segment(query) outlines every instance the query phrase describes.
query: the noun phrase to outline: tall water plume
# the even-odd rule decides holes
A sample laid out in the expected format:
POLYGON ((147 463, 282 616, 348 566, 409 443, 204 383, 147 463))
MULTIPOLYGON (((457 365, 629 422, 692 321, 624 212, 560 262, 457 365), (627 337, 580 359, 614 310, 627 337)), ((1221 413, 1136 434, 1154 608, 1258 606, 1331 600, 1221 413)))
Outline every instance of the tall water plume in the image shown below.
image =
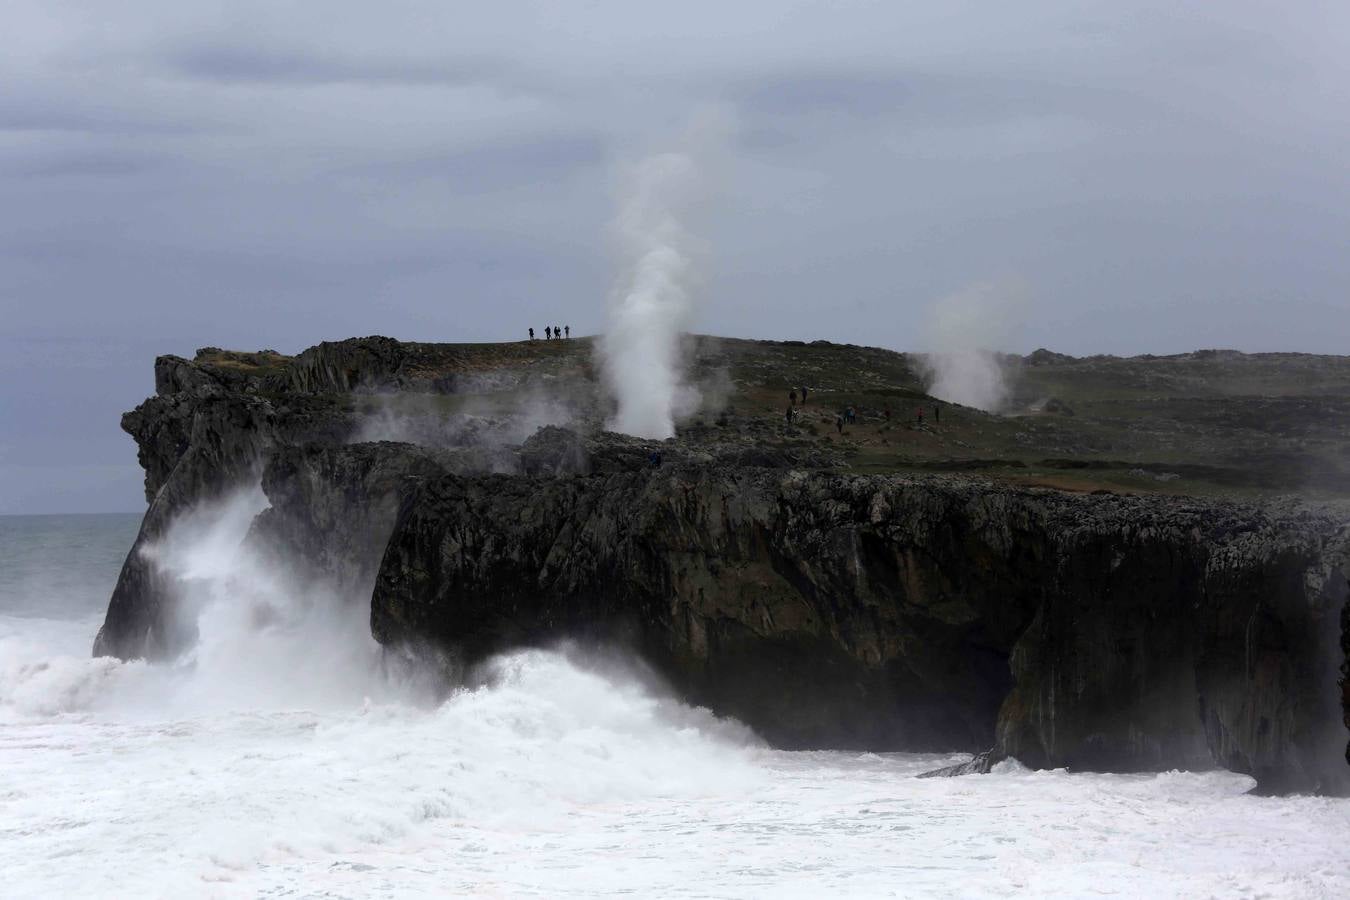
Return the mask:
POLYGON ((701 283, 701 260, 706 249, 691 230, 691 222, 707 194, 708 169, 726 122, 721 113, 702 113, 687 130, 678 149, 652 155, 631 166, 621 180, 617 215, 610 226, 619 264, 609 303, 608 325, 599 347, 604 381, 618 407, 609 428, 641 437, 663 439, 673 436, 676 418, 697 404, 697 391, 686 383, 681 337, 691 324, 701 283))
POLYGON ((930 312, 927 334, 931 351, 922 358, 929 393, 941 399, 996 413, 1003 407, 1011 392, 1010 374, 1003 360, 994 348, 1014 338, 1025 301, 1027 287, 1018 279, 1003 279, 970 285, 937 301, 930 312))

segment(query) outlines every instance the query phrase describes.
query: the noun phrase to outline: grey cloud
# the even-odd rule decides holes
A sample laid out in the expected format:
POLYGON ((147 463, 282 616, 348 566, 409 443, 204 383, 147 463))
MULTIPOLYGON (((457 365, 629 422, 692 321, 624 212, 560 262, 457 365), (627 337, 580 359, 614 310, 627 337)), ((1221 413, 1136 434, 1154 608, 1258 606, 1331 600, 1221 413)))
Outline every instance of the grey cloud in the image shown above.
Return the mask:
POLYGON ((184 121, 173 115, 158 116, 102 107, 53 92, 46 95, 0 96, 0 132, 52 132, 109 136, 130 135, 172 136, 199 133, 202 129, 199 123, 184 121))
POLYGON ((326 84, 368 83, 398 85, 463 85, 485 80, 497 69, 483 60, 446 61, 433 63, 393 58, 354 58, 336 53, 320 53, 304 49, 290 50, 237 42, 196 43, 169 51, 165 60, 169 71, 188 78, 227 83, 326 84))
MULTIPOLYGON (((615 161, 658 149, 701 102, 733 106, 738 134, 706 232, 713 267, 698 328, 712 332, 916 346, 929 303, 974 282, 1019 276, 1032 292, 1022 351, 1041 343, 1069 352, 1165 352, 1203 346, 1341 351, 1350 345, 1350 179, 1338 151, 1350 141, 1341 88, 1350 81, 1345 4, 1212 4, 1069 2, 826 5, 765 0, 670 5, 497 3, 468 8, 431 0, 306 5, 240 0, 214 5, 132 0, 111 17, 75 4, 12 0, 0 12, 3 33, 25 35, 0 57, 0 359, 44 360, 77 354, 99 368, 61 368, 39 381, 0 367, 0 443, 7 447, 0 494, 52 460, 131 509, 142 503, 130 446, 115 421, 149 391, 152 356, 211 344, 296 350, 321 339, 379 332, 419 339, 512 339, 530 323, 565 318, 579 331, 599 325, 610 275, 604 237, 615 161)), ((59 502, 50 468, 22 500, 28 510, 59 502)))
POLYGON ((477 192, 496 190, 510 185, 531 184, 565 175, 570 172, 599 166, 607 157, 606 145, 601 135, 571 135, 559 134, 520 140, 506 141, 442 152, 420 152, 403 157, 349 168, 342 173, 368 178, 401 180, 444 179, 460 182, 468 190, 477 192))
POLYGON ((878 115, 895 111, 904 105, 912 91, 904 75, 887 72, 788 72, 776 77, 762 79, 738 93, 738 107, 774 116, 820 112, 843 115, 878 115))
POLYGON ((81 153, 64 153, 0 163, 0 174, 10 174, 33 178, 113 178, 117 179, 160 171, 175 164, 172 159, 158 153, 144 153, 110 150, 95 150, 81 153))

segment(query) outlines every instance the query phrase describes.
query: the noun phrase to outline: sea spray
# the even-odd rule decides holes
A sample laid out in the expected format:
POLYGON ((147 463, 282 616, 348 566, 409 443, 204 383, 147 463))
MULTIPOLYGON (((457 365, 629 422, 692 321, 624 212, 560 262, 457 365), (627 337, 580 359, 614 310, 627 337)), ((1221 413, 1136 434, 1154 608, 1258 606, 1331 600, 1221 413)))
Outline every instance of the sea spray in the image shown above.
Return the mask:
POLYGON ((708 195, 708 175, 727 128, 725 112, 701 112, 684 134, 680 149, 651 155, 630 167, 620 184, 618 210, 610 229, 618 258, 618 274, 610 296, 608 326, 599 346, 604 382, 616 404, 616 413, 607 425, 613 430, 641 437, 664 439, 674 436, 676 418, 695 409, 698 403, 698 391, 686 382, 682 337, 692 321, 701 284, 703 244, 691 230, 691 222, 708 195))
POLYGON ((1011 391, 1008 367, 993 347, 1006 343, 1014 337, 1026 296, 1026 286, 1015 278, 974 284, 938 300, 930 312, 927 334, 932 351, 921 358, 929 393, 941 399, 991 412, 1001 411, 1011 391))
POLYGON ((382 649, 369 632, 369 608, 320 576, 311 574, 277 547, 264 546, 249 534, 256 517, 268 504, 256 484, 194 508, 170 525, 163 538, 144 551, 151 563, 173 584, 180 613, 196 622, 197 641, 172 667, 184 671, 184 677, 164 681, 171 691, 158 701, 181 711, 245 709, 344 709, 369 698, 404 701, 429 700, 435 695, 429 674, 388 667, 382 649))
POLYGON ((508 404, 494 396, 457 395, 453 412, 447 409, 443 396, 405 393, 373 394, 360 398, 360 417, 350 443, 391 441, 445 449, 474 449, 481 453, 485 471, 509 473, 517 470, 515 449, 544 426, 577 427, 596 403, 591 384, 577 380, 559 383, 529 384, 512 391, 508 404))

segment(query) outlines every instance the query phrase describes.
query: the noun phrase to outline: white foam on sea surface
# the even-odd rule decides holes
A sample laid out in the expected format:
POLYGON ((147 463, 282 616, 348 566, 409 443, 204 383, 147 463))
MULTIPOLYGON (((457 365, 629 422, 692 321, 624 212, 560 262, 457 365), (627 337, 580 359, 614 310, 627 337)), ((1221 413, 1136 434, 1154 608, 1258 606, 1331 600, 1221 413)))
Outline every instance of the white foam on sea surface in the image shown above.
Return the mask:
POLYGON ((1350 800, 1250 797, 1251 779, 1226 772, 1133 775, 1033 772, 1007 762, 990 775, 920 780, 914 775, 962 756, 774 751, 739 726, 674 701, 648 680, 575 651, 523 651, 496 659, 479 685, 433 703, 420 684, 394 681, 374 663, 368 636, 306 602, 287 607, 225 542, 204 570, 203 650, 172 666, 90 659, 87 652, 102 615, 41 618, 0 613, 0 854, 5 896, 604 896, 762 897, 891 896, 1350 897, 1350 800), (247 611, 256 602, 283 606, 261 619, 247 611))
POLYGON ((490 685, 459 693, 440 706, 356 701, 347 709, 217 710, 147 718, 137 679, 192 676, 167 669, 58 655, 12 667, 15 640, 72 637, 75 630, 4 618, 4 724, 0 729, 0 861, 12 896, 224 896, 593 895, 628 891, 660 896, 1012 896, 1350 896, 1350 801, 1319 798, 1261 798, 1245 795, 1250 779, 1228 773, 1125 776, 1029 772, 1011 764, 988 776, 919 780, 914 774, 955 758, 912 754, 792 753, 764 749, 739 729, 546 651, 504 656, 490 685))

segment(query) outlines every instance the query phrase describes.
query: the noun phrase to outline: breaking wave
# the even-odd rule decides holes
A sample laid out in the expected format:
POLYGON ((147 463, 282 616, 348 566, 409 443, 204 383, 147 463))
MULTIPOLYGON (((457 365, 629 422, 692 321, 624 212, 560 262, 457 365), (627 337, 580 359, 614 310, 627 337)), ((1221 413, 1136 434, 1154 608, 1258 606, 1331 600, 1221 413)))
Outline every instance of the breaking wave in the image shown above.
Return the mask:
POLYGON ((1245 794, 1252 780, 1225 772, 1119 776, 1030 771, 1006 762, 992 775, 922 780, 912 776, 963 756, 774 751, 741 726, 678 702, 637 664, 575 646, 497 656, 448 697, 382 662, 361 609, 252 558, 242 539, 260 500, 247 494, 185 523, 155 551, 158 561, 185 579, 199 608, 200 644, 180 660, 164 665, 87 658, 100 610, 40 618, 10 612, 35 608, 0 595, 0 861, 14 896, 388 896, 427 895, 592 896, 616 893, 669 896, 1080 895, 1104 891, 1137 896, 1220 895, 1350 896, 1350 802, 1322 798, 1256 798, 1245 794))

